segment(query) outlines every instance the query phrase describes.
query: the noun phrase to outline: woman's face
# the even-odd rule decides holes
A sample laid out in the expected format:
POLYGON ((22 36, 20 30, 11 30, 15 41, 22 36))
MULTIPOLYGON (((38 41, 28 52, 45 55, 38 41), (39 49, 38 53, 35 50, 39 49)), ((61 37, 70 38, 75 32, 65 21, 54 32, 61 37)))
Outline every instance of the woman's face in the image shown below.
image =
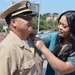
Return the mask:
POLYGON ((67 20, 65 15, 64 15, 60 18, 58 26, 58 32, 60 37, 64 38, 68 38, 70 34, 70 29, 68 25, 67 20))

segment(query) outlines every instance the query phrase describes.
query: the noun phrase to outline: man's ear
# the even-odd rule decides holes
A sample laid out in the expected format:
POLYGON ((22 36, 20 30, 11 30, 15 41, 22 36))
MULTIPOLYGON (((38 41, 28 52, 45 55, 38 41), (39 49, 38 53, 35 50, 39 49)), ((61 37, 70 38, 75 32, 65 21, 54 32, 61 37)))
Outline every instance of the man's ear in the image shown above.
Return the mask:
POLYGON ((12 26, 16 26, 16 24, 14 23, 16 23, 15 20, 16 19, 11 19, 10 22, 12 26))

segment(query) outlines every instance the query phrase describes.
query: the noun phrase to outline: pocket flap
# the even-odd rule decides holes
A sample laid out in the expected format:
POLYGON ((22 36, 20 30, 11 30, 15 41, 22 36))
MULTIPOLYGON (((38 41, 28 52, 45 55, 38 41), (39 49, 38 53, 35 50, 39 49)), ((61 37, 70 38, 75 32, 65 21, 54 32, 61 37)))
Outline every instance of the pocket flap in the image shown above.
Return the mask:
POLYGON ((30 60, 28 61, 24 63, 23 62, 23 67, 24 69, 29 68, 30 68, 36 63, 32 60, 30 60))

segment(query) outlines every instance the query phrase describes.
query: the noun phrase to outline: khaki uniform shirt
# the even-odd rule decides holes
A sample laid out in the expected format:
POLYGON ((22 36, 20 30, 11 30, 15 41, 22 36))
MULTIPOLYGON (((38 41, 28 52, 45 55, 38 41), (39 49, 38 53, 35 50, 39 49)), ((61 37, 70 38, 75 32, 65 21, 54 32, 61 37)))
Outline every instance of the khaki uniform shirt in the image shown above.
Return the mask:
POLYGON ((10 32, 7 36, 0 44, 0 75, 43 75, 41 74, 42 70, 42 62, 43 62, 41 58, 38 53, 38 51, 34 49, 34 46, 30 38, 28 38, 28 40, 30 47, 27 47, 17 35, 11 31, 10 32))

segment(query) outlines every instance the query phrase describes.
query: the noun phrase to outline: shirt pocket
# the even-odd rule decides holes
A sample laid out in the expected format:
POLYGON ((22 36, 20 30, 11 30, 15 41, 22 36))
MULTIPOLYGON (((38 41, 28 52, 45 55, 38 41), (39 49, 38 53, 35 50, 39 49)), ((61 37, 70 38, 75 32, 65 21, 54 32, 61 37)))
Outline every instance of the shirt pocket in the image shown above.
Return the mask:
POLYGON ((37 54, 36 63, 38 72, 41 73, 42 71, 43 63, 43 59, 38 55, 37 54))
POLYGON ((28 75, 34 67, 35 65, 35 64, 34 60, 28 60, 30 61, 24 62, 22 64, 22 75, 28 75))

